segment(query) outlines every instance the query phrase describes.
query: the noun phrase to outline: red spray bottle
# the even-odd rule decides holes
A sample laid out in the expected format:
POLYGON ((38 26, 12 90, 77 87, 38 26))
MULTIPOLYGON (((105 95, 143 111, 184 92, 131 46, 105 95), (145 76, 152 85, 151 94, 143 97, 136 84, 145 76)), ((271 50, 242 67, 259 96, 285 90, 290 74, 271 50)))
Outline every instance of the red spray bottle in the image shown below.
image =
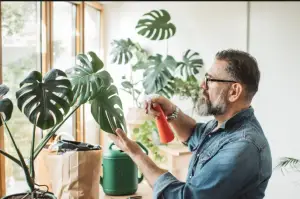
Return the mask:
POLYGON ((156 124, 158 131, 160 139, 160 142, 164 144, 171 142, 174 138, 174 135, 168 122, 167 121, 166 117, 159 104, 154 107, 153 105, 152 108, 160 113, 161 114, 157 117, 156 118, 156 124))

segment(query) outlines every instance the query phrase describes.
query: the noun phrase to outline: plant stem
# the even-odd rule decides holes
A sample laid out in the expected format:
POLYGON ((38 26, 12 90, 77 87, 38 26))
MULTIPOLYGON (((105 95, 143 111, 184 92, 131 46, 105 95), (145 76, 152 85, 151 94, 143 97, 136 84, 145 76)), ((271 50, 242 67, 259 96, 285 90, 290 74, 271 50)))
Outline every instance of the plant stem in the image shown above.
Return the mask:
POLYGON ((34 159, 36 158, 41 151, 51 138, 62 125, 81 105, 78 105, 62 122, 58 125, 54 126, 51 130, 44 138, 39 144, 35 150, 34 155, 34 159))
POLYGON ((30 160, 30 174, 34 182, 35 177, 34 164, 34 152, 35 138, 36 124, 36 120, 33 128, 32 139, 31 147, 30 160))
POLYGON ((0 149, 0 153, 13 161, 21 167, 22 167, 21 162, 16 158, 11 155, 0 149))
POLYGON ((1 114, 1 118, 4 123, 7 130, 11 139, 15 149, 19 157, 21 164, 22 167, 24 171, 27 183, 31 191, 35 190, 34 189, 34 183, 31 178, 30 175, 29 171, 22 154, 18 148, 12 135, 5 120, 3 118, 1 114))

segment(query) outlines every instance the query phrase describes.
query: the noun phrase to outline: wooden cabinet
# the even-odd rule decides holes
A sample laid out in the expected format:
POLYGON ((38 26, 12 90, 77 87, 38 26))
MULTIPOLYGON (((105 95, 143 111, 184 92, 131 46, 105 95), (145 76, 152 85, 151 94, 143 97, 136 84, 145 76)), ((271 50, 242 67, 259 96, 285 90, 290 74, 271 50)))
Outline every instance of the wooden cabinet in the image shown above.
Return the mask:
POLYGON ((159 166, 163 168, 168 170, 171 173, 179 180, 184 182, 186 179, 189 163, 191 158, 192 152, 189 151, 187 146, 183 145, 182 143, 174 142, 175 143, 170 143, 167 145, 163 145, 159 146, 160 151, 166 156, 167 160, 163 163, 159 164, 159 166))

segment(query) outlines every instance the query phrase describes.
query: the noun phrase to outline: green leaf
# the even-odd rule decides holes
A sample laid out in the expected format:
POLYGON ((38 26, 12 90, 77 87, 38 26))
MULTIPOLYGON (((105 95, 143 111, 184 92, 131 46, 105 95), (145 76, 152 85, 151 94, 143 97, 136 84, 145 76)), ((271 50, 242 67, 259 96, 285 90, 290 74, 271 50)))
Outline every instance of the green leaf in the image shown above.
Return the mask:
POLYGON ((73 99, 73 93, 71 89, 71 85, 70 81, 66 78, 66 74, 62 71, 58 69, 53 69, 45 75, 43 80, 40 72, 36 71, 32 71, 20 84, 20 89, 16 92, 17 104, 20 111, 24 113, 29 119, 29 120, 33 125, 37 119, 37 126, 43 130, 48 129, 59 123, 63 120, 63 115, 67 114, 70 108, 70 104, 73 99), (58 107, 62 107, 63 111, 58 108, 58 107))
POLYGON ((113 80, 108 72, 104 70, 100 70, 103 68, 103 62, 99 59, 95 53, 91 52, 87 53, 91 56, 91 62, 86 54, 78 54, 76 58, 81 64, 77 65, 69 70, 68 75, 70 79, 74 96, 72 104, 80 105, 85 103, 95 98, 101 87, 110 85, 113 80))
POLYGON ((174 70, 175 70, 177 64, 175 60, 172 56, 167 56, 163 62, 162 59, 162 55, 158 54, 155 56, 150 56, 149 59, 149 68, 144 71, 143 75, 144 77, 143 82, 143 86, 145 89, 145 93, 148 94, 156 93, 157 92, 163 88, 168 84, 168 81, 172 79, 174 70))
POLYGON ((118 91, 116 87, 112 83, 110 86, 106 87, 102 87, 96 96, 91 102, 91 112, 95 120, 100 126, 100 128, 104 131, 108 133, 114 133, 115 128, 121 128, 126 132, 127 132, 126 127, 121 100, 118 95, 118 91))
POLYGON ((135 44, 128 38, 127 40, 122 39, 118 40, 114 40, 111 44, 113 47, 113 48, 110 54, 113 56, 112 63, 125 64, 126 64, 130 61, 133 56, 132 50, 136 48, 135 44))
MULTIPOLYGON (((13 111, 13 104, 11 100, 7 98, 0 100, 0 112, 2 115, 3 113, 5 117, 4 120, 7 121, 10 119, 13 111)), ((4 125, 3 124, 2 120, 0 120, 0 126, 4 125)))
POLYGON ((9 90, 9 89, 6 85, 2 84, 0 86, 0 97, 2 97, 7 94, 7 93, 9 90))
POLYGON ((148 60, 149 56, 147 52, 143 50, 139 51, 136 51, 135 53, 137 60, 137 62, 132 66, 132 70, 135 71, 148 68, 149 65, 148 60))
POLYGON ((177 66, 180 71, 181 76, 187 77, 198 74, 201 67, 202 69, 203 65, 203 60, 200 58, 199 53, 195 52, 192 52, 189 48, 184 54, 183 58, 183 62, 178 62, 177 66))
POLYGON ((123 81, 121 84, 124 88, 131 89, 133 88, 133 85, 128 81, 123 81))
POLYGON ((143 16, 138 22, 136 26, 137 31, 138 29, 138 34, 152 40, 161 40, 168 39, 173 36, 174 36, 176 32, 176 28, 174 24, 170 23, 171 17, 169 13, 165 10, 161 9, 162 10, 152 10, 152 11, 145 14, 143 16))
POLYGON ((284 170, 285 172, 289 166, 292 170, 296 171, 300 171, 300 160, 295 158, 289 157, 284 157, 280 159, 280 161, 275 168, 280 168, 283 174, 284 174, 284 170))

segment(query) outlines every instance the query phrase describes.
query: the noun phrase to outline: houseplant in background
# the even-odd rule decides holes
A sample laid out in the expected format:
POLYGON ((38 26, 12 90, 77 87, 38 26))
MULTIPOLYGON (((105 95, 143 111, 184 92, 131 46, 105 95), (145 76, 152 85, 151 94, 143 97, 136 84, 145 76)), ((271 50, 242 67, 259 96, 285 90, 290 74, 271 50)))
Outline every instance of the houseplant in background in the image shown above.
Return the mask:
MULTIPOLYGON (((112 58, 112 63, 123 65, 130 64, 130 74, 128 79, 124 78, 125 79, 121 84, 123 88, 121 88, 132 96, 135 106, 129 108, 128 118, 134 117, 135 114, 138 121, 131 120, 132 124, 129 129, 134 136, 138 134, 133 132, 142 125, 141 130, 143 126, 147 126, 147 120, 152 119, 144 115, 144 110, 141 110, 141 103, 138 102, 143 94, 160 94, 168 98, 171 98, 176 95, 186 99, 191 99, 193 103, 193 110, 200 93, 200 85, 196 75, 200 73, 200 70, 203 66, 203 60, 200 58, 199 53, 195 52, 190 49, 186 50, 183 54, 182 60, 176 61, 174 57, 168 53, 168 47, 166 47, 166 54, 164 55, 156 53, 152 55, 140 46, 137 42, 133 42, 130 38, 125 39, 115 40, 111 43, 113 47, 111 52, 112 58), (143 76, 139 79, 134 79, 140 71, 143 76)), ((175 25, 171 21, 171 16, 166 10, 160 9, 162 10, 153 10, 143 15, 138 21, 136 27, 137 34, 152 41, 157 40, 161 41, 165 39, 166 43, 171 37, 175 36, 177 30, 175 25)), ((137 140, 150 147, 151 152, 156 153, 156 150, 152 144, 146 143, 153 141, 148 139, 144 139, 140 136, 137 140)), ((150 135, 143 130, 139 131, 141 133, 145 132, 144 138, 150 135)))
MULTIPOLYGON (((17 104, 20 111, 24 113, 33 125, 33 129, 30 156, 29 161, 26 161, 11 133, 7 122, 11 119, 11 115, 13 111, 13 104, 11 100, 7 98, 1 99, 0 104, 0 109, 1 115, 0 126, 4 125, 17 153, 18 157, 14 157, 1 149, 0 153, 19 165, 23 169, 29 189, 27 193, 16 194, 4 197, 5 199, 20 198, 57 198, 51 193, 41 189, 42 185, 35 184, 34 160, 51 138, 68 118, 83 104, 89 102, 91 103, 91 113, 102 130, 108 133, 114 133, 112 126, 122 128, 126 131, 126 125, 123 114, 122 103, 118 95, 118 90, 113 84, 113 80, 108 72, 103 69, 103 62, 98 58, 94 52, 89 52, 86 54, 80 54, 76 57, 79 62, 76 66, 71 68, 67 73, 57 69, 52 69, 43 78, 41 73, 37 71, 32 71, 20 84, 20 89, 16 92, 17 104), (35 148, 35 133, 37 127, 43 130, 51 129, 35 148)), ((3 96, 10 90, 6 85, 0 85, 0 96, 3 96)))
POLYGON ((300 160, 295 158, 289 157, 282 157, 279 162, 275 168, 280 168, 283 174, 285 173, 283 172, 289 169, 293 170, 294 171, 299 172, 300 166, 300 160))

